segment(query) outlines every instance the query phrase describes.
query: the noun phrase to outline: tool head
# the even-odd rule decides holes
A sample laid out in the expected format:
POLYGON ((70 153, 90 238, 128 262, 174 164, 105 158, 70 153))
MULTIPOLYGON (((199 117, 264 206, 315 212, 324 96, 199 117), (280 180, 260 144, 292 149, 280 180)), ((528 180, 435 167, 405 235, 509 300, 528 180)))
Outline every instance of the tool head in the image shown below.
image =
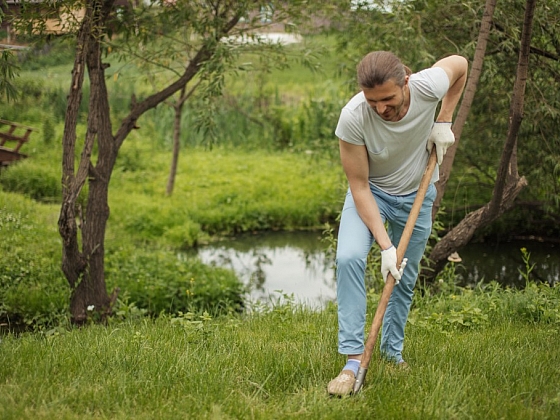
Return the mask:
POLYGON ((356 380, 353 389, 353 394, 357 394, 361 389, 363 386, 365 379, 366 374, 368 369, 360 366, 356 376, 356 380))

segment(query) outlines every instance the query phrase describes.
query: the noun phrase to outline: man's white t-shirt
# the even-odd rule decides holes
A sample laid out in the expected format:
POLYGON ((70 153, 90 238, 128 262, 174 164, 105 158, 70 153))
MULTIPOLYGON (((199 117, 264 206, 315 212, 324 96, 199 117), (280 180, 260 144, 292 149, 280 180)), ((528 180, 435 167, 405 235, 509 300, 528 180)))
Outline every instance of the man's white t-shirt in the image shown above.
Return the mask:
MULTIPOLYGON (((426 149, 426 144, 434 122, 435 112, 438 104, 449 88, 449 80, 445 71, 439 67, 434 67, 412 74, 409 79, 410 97, 410 105, 406 114, 400 121, 394 122, 386 121, 379 117, 367 102, 362 91, 356 95, 343 107, 335 132, 336 136, 342 140, 352 144, 366 146, 369 158, 369 181, 391 195, 405 195, 415 192, 418 188, 426 167, 429 155, 426 149)), ((431 182, 436 182, 439 178, 439 173, 436 168, 431 182)))

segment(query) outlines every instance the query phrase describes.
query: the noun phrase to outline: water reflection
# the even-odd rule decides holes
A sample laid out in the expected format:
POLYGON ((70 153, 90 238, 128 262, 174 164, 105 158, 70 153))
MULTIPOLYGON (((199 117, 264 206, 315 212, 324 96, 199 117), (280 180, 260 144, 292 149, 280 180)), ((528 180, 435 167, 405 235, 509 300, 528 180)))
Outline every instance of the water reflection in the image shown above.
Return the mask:
MULTIPOLYGON (((295 301, 313 307, 323 307, 325 303, 336 299, 336 284, 333 257, 326 253, 328 245, 323 241, 321 232, 278 232, 253 235, 244 235, 209 246, 199 248, 197 254, 205 263, 233 269, 249 288, 251 300, 276 301, 283 294, 292 295, 295 301)), ((459 252, 463 262, 456 265, 456 271, 460 285, 468 285, 495 280, 504 286, 519 287, 524 286, 524 279, 520 273, 525 267, 520 249, 524 246, 531 253, 530 260, 535 266, 531 274, 533 279, 553 284, 560 281, 560 255, 557 245, 532 242, 515 242, 495 245, 481 244, 470 244, 459 252)))
POLYGON ((276 301, 284 295, 293 296, 294 301, 312 307, 319 308, 336 298, 336 284, 333 259, 327 256, 327 246, 323 240, 321 232, 277 232, 273 233, 240 236, 198 250, 198 255, 203 262, 234 270, 243 282, 248 286, 251 300, 258 301, 276 301))
POLYGON ((529 254, 529 265, 534 265, 531 274, 531 280, 545 282, 552 285, 560 281, 560 252, 558 245, 535 242, 526 242, 516 241, 506 243, 490 244, 478 243, 470 244, 459 252, 463 261, 457 268, 460 283, 464 285, 471 285, 483 281, 489 281, 494 280, 503 285, 513 287, 523 287, 525 283, 523 274, 527 271, 521 248, 525 248, 529 254))

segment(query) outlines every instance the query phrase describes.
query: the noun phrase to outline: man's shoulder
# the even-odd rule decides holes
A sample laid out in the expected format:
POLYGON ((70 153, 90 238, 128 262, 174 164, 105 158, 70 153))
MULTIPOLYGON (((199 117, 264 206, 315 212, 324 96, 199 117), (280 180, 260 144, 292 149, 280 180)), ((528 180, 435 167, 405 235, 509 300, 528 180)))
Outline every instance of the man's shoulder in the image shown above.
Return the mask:
POLYGON ((348 110, 353 111, 359 108, 364 104, 366 104, 365 96, 364 95, 362 91, 360 91, 349 100, 344 107, 344 108, 348 110))
POLYGON ((422 70, 418 72, 411 74, 410 79, 411 82, 421 82, 427 80, 436 80, 447 81, 448 78, 446 72, 440 67, 431 67, 422 70))
POLYGON ((433 67, 411 74, 409 83, 411 87, 411 91, 417 91, 418 93, 431 98, 441 99, 445 94, 449 86, 449 80, 445 71, 440 67, 433 67))

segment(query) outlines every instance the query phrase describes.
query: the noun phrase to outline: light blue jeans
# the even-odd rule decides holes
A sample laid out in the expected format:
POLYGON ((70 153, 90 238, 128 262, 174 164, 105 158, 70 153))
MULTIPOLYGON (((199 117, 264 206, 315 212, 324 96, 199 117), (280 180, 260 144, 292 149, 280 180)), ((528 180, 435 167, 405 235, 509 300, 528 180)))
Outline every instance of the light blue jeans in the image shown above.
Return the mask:
MULTIPOLYGON (((346 355, 362 354, 364 350, 364 332, 366 313, 366 299, 365 276, 366 260, 374 240, 373 236, 358 214, 350 191, 348 191, 341 216, 338 238, 336 262, 337 266, 337 293, 339 333, 338 331, 339 353, 346 355)), ((384 316, 380 346, 382 355, 398 363, 403 360, 402 356, 405 326, 408 317, 418 273, 420 261, 430 234, 432 225, 431 214, 433 202, 436 196, 436 188, 432 183, 428 189, 410 241, 405 254, 408 261, 401 280, 394 288, 384 316)), ((414 200, 417 193, 401 196, 389 195, 370 183, 370 188, 379 208, 382 220, 388 224, 388 233, 394 246, 397 247, 414 200)))

